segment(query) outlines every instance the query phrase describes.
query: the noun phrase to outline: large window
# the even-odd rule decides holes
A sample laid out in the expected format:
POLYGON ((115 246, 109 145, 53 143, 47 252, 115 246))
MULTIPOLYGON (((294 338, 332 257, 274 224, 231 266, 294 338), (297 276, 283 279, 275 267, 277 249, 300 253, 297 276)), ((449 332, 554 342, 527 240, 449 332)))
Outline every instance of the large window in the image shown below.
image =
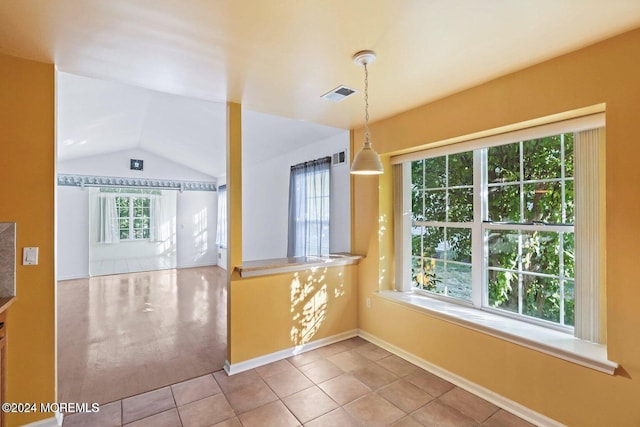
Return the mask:
MULTIPOLYGON (((592 329, 597 316, 597 284, 600 278, 588 273, 577 274, 578 265, 599 264, 598 249, 585 251, 584 246, 597 244, 598 181, 583 184, 578 192, 574 182, 579 175, 588 176, 598 173, 598 130, 566 132, 507 143, 471 144, 468 151, 440 149, 421 153, 424 157, 400 164, 397 174, 405 202, 401 202, 405 212, 410 208, 409 223, 395 230, 406 236, 399 242, 405 250, 398 264, 400 269, 410 269, 410 274, 401 273, 398 280, 407 280, 414 291, 487 310, 561 330, 572 331, 576 321, 577 282, 581 283, 582 298, 588 300, 581 312, 592 329), (577 250, 576 237, 578 227, 582 230, 583 252, 577 250), (578 150, 582 160, 576 160, 578 150)), ((598 340, 591 334, 588 339, 598 340)))
POLYGON ((288 257, 315 255, 324 255, 329 253, 330 188, 330 178, 331 156, 299 164, 292 166, 290 173, 289 206, 288 248, 287 253, 288 257))
POLYGON ((141 195, 139 196, 126 196, 122 195, 115 198, 120 240, 144 240, 150 238, 150 197, 141 195))

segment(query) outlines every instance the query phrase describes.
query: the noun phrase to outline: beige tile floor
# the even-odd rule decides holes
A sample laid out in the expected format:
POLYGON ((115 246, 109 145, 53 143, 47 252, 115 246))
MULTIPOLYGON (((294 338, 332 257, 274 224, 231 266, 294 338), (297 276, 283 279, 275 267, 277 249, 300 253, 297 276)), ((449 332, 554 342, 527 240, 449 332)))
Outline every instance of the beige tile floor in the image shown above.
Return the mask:
POLYGON ((143 394, 103 405, 98 413, 68 415, 64 421, 64 427, 83 426, 148 426, 161 427, 184 426, 258 426, 262 427, 309 426, 469 426, 516 427, 532 425, 519 418, 459 388, 360 338, 353 338, 229 377, 224 371, 218 371, 143 394))
POLYGON ((95 277, 88 279, 62 281, 58 282, 58 402, 110 402, 216 371, 222 368, 226 355, 226 271, 218 267, 178 269, 95 277))

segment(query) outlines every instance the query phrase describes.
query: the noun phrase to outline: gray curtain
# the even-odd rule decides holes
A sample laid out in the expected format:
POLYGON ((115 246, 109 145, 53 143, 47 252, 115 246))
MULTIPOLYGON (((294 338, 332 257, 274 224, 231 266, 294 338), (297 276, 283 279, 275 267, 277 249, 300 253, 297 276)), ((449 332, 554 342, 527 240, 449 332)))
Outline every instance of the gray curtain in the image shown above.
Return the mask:
POLYGON ((315 255, 324 255, 329 253, 330 179, 330 178, 331 156, 291 166, 289 193, 289 213, 288 244, 287 257, 315 255))

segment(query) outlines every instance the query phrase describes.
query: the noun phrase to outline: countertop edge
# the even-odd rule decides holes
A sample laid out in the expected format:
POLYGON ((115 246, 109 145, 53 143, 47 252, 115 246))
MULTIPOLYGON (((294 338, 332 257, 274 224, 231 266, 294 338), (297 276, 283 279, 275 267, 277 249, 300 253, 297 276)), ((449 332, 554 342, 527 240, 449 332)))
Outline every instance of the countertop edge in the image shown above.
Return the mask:
POLYGON ((4 312, 5 311, 12 305, 16 298, 15 296, 11 297, 0 297, 0 313, 4 312))

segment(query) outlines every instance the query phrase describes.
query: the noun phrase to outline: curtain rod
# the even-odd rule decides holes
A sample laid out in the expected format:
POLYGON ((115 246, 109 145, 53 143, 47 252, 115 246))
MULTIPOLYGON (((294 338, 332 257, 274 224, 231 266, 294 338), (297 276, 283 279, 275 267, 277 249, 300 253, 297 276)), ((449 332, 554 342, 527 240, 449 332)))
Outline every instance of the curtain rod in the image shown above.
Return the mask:
POLYGON ((67 174, 58 174, 57 179, 57 184, 61 186, 74 186, 82 188, 87 187, 123 187, 169 189, 183 191, 217 191, 216 185, 216 181, 197 181, 175 180, 123 177, 100 176, 67 174))

